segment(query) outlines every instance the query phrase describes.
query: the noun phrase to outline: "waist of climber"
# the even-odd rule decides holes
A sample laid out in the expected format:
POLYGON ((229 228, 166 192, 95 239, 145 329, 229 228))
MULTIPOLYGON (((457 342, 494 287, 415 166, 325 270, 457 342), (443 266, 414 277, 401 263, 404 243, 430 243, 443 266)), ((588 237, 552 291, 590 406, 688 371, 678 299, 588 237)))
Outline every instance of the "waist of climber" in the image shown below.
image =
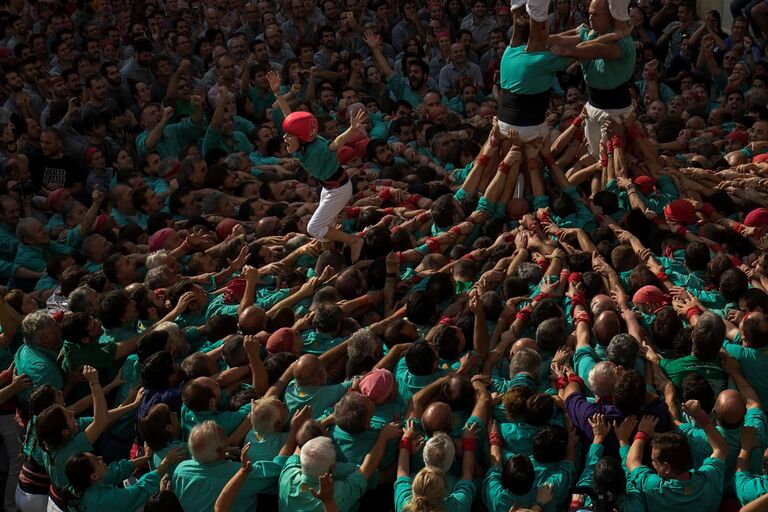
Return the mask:
POLYGON ((594 107, 601 109, 623 109, 632 106, 632 100, 627 82, 615 88, 609 89, 600 89, 592 87, 587 84, 587 94, 589 99, 589 103, 594 107))
POLYGON ((324 180, 320 182, 324 189, 335 189, 340 187, 346 184, 349 180, 348 176, 345 170, 341 167, 339 167, 338 171, 332 176, 328 180, 324 180))
POLYGON ((551 89, 538 94, 520 94, 502 89, 500 99, 498 111, 498 119, 503 122, 515 126, 536 126, 542 124, 546 118, 546 112, 549 107, 551 93, 551 89))

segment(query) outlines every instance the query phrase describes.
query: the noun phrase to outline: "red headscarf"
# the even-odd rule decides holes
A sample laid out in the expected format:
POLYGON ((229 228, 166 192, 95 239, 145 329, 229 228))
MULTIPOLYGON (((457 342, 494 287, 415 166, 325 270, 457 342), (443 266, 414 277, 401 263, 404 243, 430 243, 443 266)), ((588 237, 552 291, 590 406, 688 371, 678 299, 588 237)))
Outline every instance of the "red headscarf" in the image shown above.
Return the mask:
POLYGON ((768 225, 768 208, 761 207, 753 210, 748 214, 746 216, 744 220, 744 225, 751 227, 760 227, 768 225))
POLYGON ((646 285, 636 291, 632 298, 632 302, 637 305, 644 304, 649 304, 654 307, 654 312, 670 304, 670 300, 669 296, 663 293, 658 287, 651 285, 646 285))
POLYGON ((641 193, 647 196, 655 191, 655 181, 651 177, 643 175, 635 177, 632 181, 637 186, 641 193))
POLYGON ((697 220, 695 207, 691 203, 683 199, 677 199, 668 204, 664 209, 664 213, 667 221, 683 225, 687 225, 696 224, 697 220))
POLYGON ((239 277, 229 281, 224 292, 224 297, 225 303, 231 304, 240 302, 245 292, 246 282, 245 278, 239 277))

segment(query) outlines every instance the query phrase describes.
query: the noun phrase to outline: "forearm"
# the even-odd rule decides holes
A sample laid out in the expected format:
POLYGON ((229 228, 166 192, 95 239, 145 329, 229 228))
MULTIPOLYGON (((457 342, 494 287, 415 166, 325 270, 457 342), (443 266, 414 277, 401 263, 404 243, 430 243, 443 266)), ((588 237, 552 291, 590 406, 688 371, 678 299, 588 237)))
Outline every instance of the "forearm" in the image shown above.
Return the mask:
POLYGON ((630 472, 642 465, 642 460, 644 449, 647 442, 643 439, 635 439, 633 443, 631 444, 629 452, 627 456, 626 465, 630 472))
POLYGON ((410 461, 411 453, 409 449, 401 447, 399 451, 397 467, 397 477, 405 477, 410 476, 410 461))
POLYGON ((237 471, 237 472, 226 484, 220 493, 215 503, 214 508, 214 512, 229 512, 233 506, 237 495, 242 486, 248 477, 248 471, 242 468, 237 471))
POLYGON ((165 126, 167 122, 167 118, 163 117, 157 124, 148 134, 145 143, 147 148, 151 150, 155 148, 155 147, 162 137, 165 126))
POLYGON ((360 470, 367 480, 371 477, 377 468, 384 454, 386 448, 387 442, 386 438, 385 438, 380 435, 370 452, 366 456, 360 468, 360 470))
POLYGON ((328 147, 333 151, 338 150, 357 130, 350 126, 350 127, 338 136, 334 140, 328 147))

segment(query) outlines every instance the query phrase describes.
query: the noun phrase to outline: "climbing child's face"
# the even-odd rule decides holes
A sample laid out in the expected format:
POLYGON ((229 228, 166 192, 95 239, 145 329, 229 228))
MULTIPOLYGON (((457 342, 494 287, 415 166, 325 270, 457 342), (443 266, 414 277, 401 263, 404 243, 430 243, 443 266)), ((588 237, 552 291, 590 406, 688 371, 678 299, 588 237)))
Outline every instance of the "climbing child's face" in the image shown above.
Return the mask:
POLYGON ((298 151, 300 145, 300 141, 296 136, 292 134, 286 133, 284 136, 284 140, 286 144, 287 152, 292 153, 298 151))

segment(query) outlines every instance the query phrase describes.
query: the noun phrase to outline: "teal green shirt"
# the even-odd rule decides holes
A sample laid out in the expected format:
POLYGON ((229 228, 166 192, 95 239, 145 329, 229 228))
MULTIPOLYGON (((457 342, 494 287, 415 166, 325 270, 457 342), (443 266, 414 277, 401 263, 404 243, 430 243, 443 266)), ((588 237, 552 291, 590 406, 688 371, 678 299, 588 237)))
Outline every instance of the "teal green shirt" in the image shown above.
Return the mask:
POLYGON ((387 85, 389 89, 395 96, 399 100, 406 101, 411 104, 414 109, 422 103, 423 99, 420 93, 412 89, 407 79, 402 76, 396 74, 387 81, 387 85))
POLYGON ((33 388, 22 389, 16 395, 23 400, 27 398, 31 390, 43 384, 50 384, 58 390, 62 390, 64 385, 64 378, 57 362, 58 352, 48 350, 24 344, 16 353, 14 359, 15 365, 15 369, 18 374, 25 374, 32 380, 33 388))
MULTIPOLYGON (((474 482, 470 480, 458 480, 450 493, 445 499, 443 511, 448 512, 469 512, 476 491, 476 487, 474 482)), ((410 477, 398 477, 394 484, 394 492, 395 508, 396 512, 401 512, 405 506, 412 500, 412 489, 413 479, 410 477)))
MULTIPOLYGON (((156 145, 154 149, 163 159, 170 158, 177 159, 182 149, 186 146, 195 144, 199 138, 203 137, 205 128, 202 124, 200 125, 193 123, 191 118, 187 118, 178 123, 168 124, 164 127, 162 136, 156 145)), ((148 154, 150 150, 146 144, 146 142, 149 132, 145 130, 137 136, 135 141, 137 153, 140 157, 148 154)))
POLYGON ((396 398, 392 401, 383 403, 376 406, 371 421, 371 428, 376 429, 380 429, 385 425, 391 422, 401 420, 405 417, 406 409, 401 400, 396 398))
POLYGON ((301 338, 304 344, 302 353, 320 355, 343 342, 345 338, 341 337, 334 337, 327 333, 322 333, 312 329, 301 333, 301 338))
POLYGON ((708 362, 699 360, 694 354, 676 359, 661 359, 660 366, 675 386, 678 392, 682 397, 682 381, 689 373, 696 372, 700 373, 710 384, 716 396, 719 393, 726 388, 728 378, 718 361, 714 361, 708 362))
POLYGON ((18 245, 16 254, 13 265, 13 272, 22 267, 37 272, 42 272, 46 270, 48 261, 53 255, 62 254, 70 254, 72 249, 68 246, 52 241, 45 247, 30 246, 23 243, 18 245))
MULTIPOLYGON (((225 460, 221 460, 206 464, 201 464, 193 460, 189 460, 180 463, 177 467, 172 478, 173 490, 178 497, 185 512, 209 512, 214 510, 214 505, 222 489, 241 468, 241 463, 225 460)), ((281 464, 276 461, 262 462, 253 462, 251 470, 237 494, 230 512, 252 512, 257 509, 257 495, 276 483, 281 471, 281 464)))
POLYGON ((525 44, 513 47, 508 45, 502 57, 500 69, 500 83, 502 88, 513 93, 530 95, 543 93, 551 89, 556 79, 556 72, 565 70, 569 63, 569 59, 557 56, 548 51, 526 53, 525 44))
POLYGON ((657 475, 650 467, 642 466, 636 468, 630 473, 629 482, 635 485, 645 498, 648 510, 694 510, 698 512, 719 512, 723 492, 725 473, 725 463, 717 458, 707 458, 699 469, 691 471, 691 477, 686 482, 674 479, 666 480, 657 475))
MULTIPOLYGON (((617 88, 630 80, 634 70, 636 58, 636 51, 632 37, 628 35, 618 41, 621 52, 620 58, 613 60, 597 59, 581 61, 584 79, 592 87, 605 90, 617 88)), ((582 41, 588 41, 596 38, 598 34, 584 26, 579 29, 579 34, 582 41)))
MULTIPOLYGON (((337 461, 353 463, 358 465, 362 464, 367 454, 371 451, 379 436, 379 431, 368 429, 356 434, 349 434, 337 425, 333 425, 330 431, 337 453, 337 461)), ((379 468, 383 469, 391 466, 396 463, 399 447, 397 440, 393 440, 388 443, 385 450, 384 456, 379 464, 379 468)))
MULTIPOLYGON (((190 455, 188 450, 187 443, 180 440, 173 439, 166 446, 161 449, 154 452, 149 463, 150 469, 154 470, 158 467, 171 449, 182 448, 186 454, 185 459, 189 459, 190 455)), ((175 469, 178 465, 178 463, 169 467, 168 474, 172 478, 175 469)))
POLYGON ((148 217, 141 212, 137 212, 133 215, 126 215, 114 208, 111 208, 111 214, 119 228, 131 224, 136 224, 146 231, 147 227, 148 217))
MULTIPOLYGON (((97 343, 81 344, 65 341, 63 345, 63 358, 61 367, 65 373, 75 369, 82 365, 94 366, 99 372, 99 379, 102 385, 108 384, 115 377, 115 355, 118 346, 114 343, 97 343)), ((90 394, 88 383, 78 383, 69 396, 69 400, 77 400, 90 394)))
POLYGON ((768 493, 768 475, 761 475, 763 474, 754 475, 748 472, 736 472, 734 479, 734 486, 737 497, 742 506, 759 498, 768 493))
POLYGON ((222 315, 237 316, 237 312, 239 308, 239 303, 227 304, 223 294, 221 294, 213 297, 210 302, 206 314, 209 318, 215 315, 221 314, 222 315))
POLYGON ((287 387, 284 396, 284 401, 289 411, 290 417, 301 408, 308 405, 312 407, 312 418, 316 419, 322 416, 325 410, 333 407, 336 402, 343 396, 352 385, 352 381, 346 381, 339 384, 315 387, 305 386, 298 386, 295 380, 292 380, 287 387))
POLYGON ((413 375, 408 369, 405 358, 401 358, 398 363, 395 370, 395 379, 399 386, 398 390, 399 396, 403 404, 407 404, 413 396, 416 393, 439 378, 443 376, 444 370, 438 369, 432 374, 424 376, 413 375))
MULTIPOLYGON (((604 449, 603 445, 592 444, 589 449, 583 472, 579 481, 576 485, 578 487, 593 487, 593 482, 594 468, 603 455, 604 449)), ((617 501, 618 509, 623 512, 645 512, 646 508, 642 497, 633 486, 628 486, 626 494, 622 495, 617 501)), ((589 506, 592 498, 588 497, 585 501, 585 506, 589 506)))
POLYGON ((308 173, 317 179, 322 180, 327 180, 333 176, 339 171, 340 166, 335 152, 329 148, 331 142, 321 136, 317 136, 314 141, 306 144, 298 151, 293 153, 293 157, 300 161, 308 173))
POLYGON ((287 433, 281 432, 259 433, 251 430, 246 434, 245 443, 251 443, 251 447, 249 451, 249 457, 252 462, 265 461, 271 461, 276 457, 287 439, 287 433))
POLYGON ((498 425, 504 441, 503 448, 504 458, 506 459, 518 454, 530 457, 533 453, 533 441, 536 434, 542 427, 533 426, 523 422, 506 422, 498 425))
POLYGON ((151 471, 141 476, 135 484, 124 488, 118 486, 134 472, 131 460, 123 460, 109 465, 108 471, 97 485, 93 485, 85 491, 83 497, 77 502, 77 510, 84 512, 97 512, 105 510, 112 512, 133 512, 143 507, 150 496, 159 491, 161 476, 155 471, 151 471))
POLYGON ((725 350, 733 356, 739 363, 743 374, 754 388, 763 404, 768 404, 768 357, 763 353, 764 349, 757 349, 749 347, 745 347, 737 343, 727 342, 724 345, 725 350))
POLYGON ((514 495, 502 485, 502 470, 500 466, 491 466, 488 470, 483 485, 482 500, 490 512, 507 512, 512 509, 513 505, 520 507, 532 507, 536 502, 537 487, 535 485, 524 495, 514 495))
POLYGON ((574 466, 570 461, 564 460, 558 462, 548 463, 539 463, 535 458, 530 457, 536 476, 533 487, 537 488, 546 483, 551 483, 554 487, 554 496, 550 503, 543 507, 543 512, 555 512, 562 510, 567 501, 570 497, 570 487, 576 478, 576 470, 574 466))
POLYGON ((217 130, 210 125, 205 132, 202 144, 202 149, 203 157, 206 157, 209 151, 213 149, 220 149, 229 154, 240 152, 249 154, 253 151, 254 147, 245 134, 239 131, 233 131, 231 138, 231 145, 227 143, 224 137, 224 131, 221 129, 217 130))
POLYGON ((43 452, 43 456, 44 466, 51 479, 52 485, 58 489, 62 489, 70 484, 65 471, 66 463, 71 456, 80 452, 89 452, 93 451, 93 447, 88 441, 84 431, 80 431, 75 434, 73 438, 65 442, 56 449, 49 452, 43 452))
MULTIPOLYGON (((319 489, 319 479, 302 474, 299 455, 294 455, 288 458, 279 479, 279 499, 278 503, 280 512, 324 512, 323 504, 311 494, 310 489, 319 489)), ((351 512, 356 509, 359 500, 367 488, 368 483, 366 478, 358 469, 343 478, 334 477, 334 499, 338 508, 339 512, 351 512)))
POLYGON ((114 343, 127 340, 138 335, 137 324, 131 325, 123 325, 113 328, 105 329, 99 340, 99 344, 114 343))
POLYGON ((225 430, 227 437, 231 434, 248 418, 251 408, 251 404, 247 403, 236 411, 193 411, 185 405, 182 405, 180 422, 184 439, 187 439, 192 428, 199 423, 210 420, 214 421, 225 430))

